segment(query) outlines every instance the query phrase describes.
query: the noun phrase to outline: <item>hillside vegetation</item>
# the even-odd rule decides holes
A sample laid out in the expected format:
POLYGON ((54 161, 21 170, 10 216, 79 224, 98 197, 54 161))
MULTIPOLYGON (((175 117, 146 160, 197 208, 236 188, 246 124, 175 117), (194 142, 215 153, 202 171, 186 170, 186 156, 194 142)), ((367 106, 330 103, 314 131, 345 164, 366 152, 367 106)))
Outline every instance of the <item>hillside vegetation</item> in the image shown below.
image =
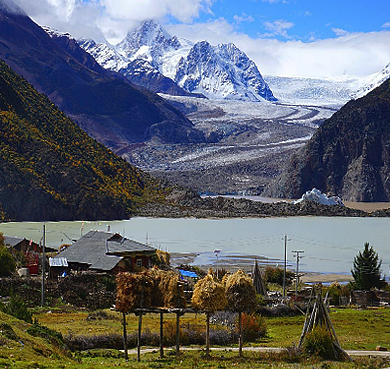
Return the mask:
POLYGON ((159 195, 154 182, 145 174, 135 168, 90 137, 43 95, 39 93, 28 83, 12 71, 4 62, 0 62, 0 189, 1 218, 21 221, 96 219, 126 219, 141 205, 150 200, 156 200, 159 195))
POLYGON ((277 181, 264 194, 268 196, 292 198, 299 198, 306 191, 315 187, 326 193, 339 196, 345 201, 361 201, 372 202, 389 201, 390 195, 390 80, 388 80, 364 97, 357 100, 352 100, 322 124, 307 144, 292 157, 286 169, 277 181))
POLYGON ((73 38, 52 38, 37 24, 21 10, 13 11, 0 0, 0 58, 17 73, 21 75, 39 91, 43 93, 92 137, 115 151, 135 142, 143 142, 153 139, 175 143, 204 141, 203 134, 195 129, 192 123, 182 114, 166 101, 156 94, 137 87, 118 74, 104 70, 90 55, 80 48, 73 38))

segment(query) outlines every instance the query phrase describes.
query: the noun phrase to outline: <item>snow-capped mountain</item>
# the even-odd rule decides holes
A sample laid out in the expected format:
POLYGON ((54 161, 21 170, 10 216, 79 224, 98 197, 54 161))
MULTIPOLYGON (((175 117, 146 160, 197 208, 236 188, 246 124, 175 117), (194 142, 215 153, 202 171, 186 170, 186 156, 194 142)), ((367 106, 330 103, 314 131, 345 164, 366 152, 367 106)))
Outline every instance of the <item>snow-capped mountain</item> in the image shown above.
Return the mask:
POLYGON ((86 51, 93 56, 100 65, 105 68, 120 73, 133 83, 146 88, 153 92, 162 93, 178 96, 184 96, 205 97, 198 95, 192 94, 179 87, 173 80, 165 76, 156 69, 147 59, 137 58, 134 59, 126 57, 119 53, 115 47, 106 43, 98 43, 89 39, 82 39, 78 41, 80 46, 86 51))
POLYGON ((378 73, 372 75, 365 78, 363 84, 357 91, 354 95, 355 98, 359 98, 364 96, 374 89, 379 86, 390 77, 390 63, 389 63, 378 73))
MULTIPOLYGON (((189 41, 169 35, 158 23, 151 19, 142 23, 137 29, 129 31, 124 39, 117 46, 99 44, 90 40, 79 40, 80 46, 92 55, 105 68, 119 72, 135 83, 142 81, 142 86, 148 87, 148 78, 153 77, 155 82, 156 76, 169 78, 178 86, 189 93, 201 94, 210 98, 255 101, 259 101, 264 99, 272 101, 276 100, 267 84, 262 77, 255 63, 251 60, 233 44, 221 44, 215 47, 204 41, 194 44, 189 41)), ((172 83, 166 80, 161 85, 165 86, 169 84, 172 91, 172 83)), ((166 88, 157 92, 169 93, 166 88)))
POLYGON ((107 69, 117 72, 122 69, 128 67, 129 61, 118 52, 113 46, 103 42, 99 43, 93 40, 89 39, 82 39, 78 41, 79 45, 86 51, 93 56, 96 61, 102 66, 107 69))
POLYGON ((240 100, 259 101, 261 98, 272 101, 276 100, 273 95, 271 90, 263 79, 256 65, 241 51, 233 44, 220 44, 217 46, 211 46, 206 40, 195 44, 191 49, 186 57, 182 57, 179 62, 176 69, 175 82, 189 92, 198 92, 210 97, 234 100, 240 100))
POLYGON ((152 20, 146 20, 138 28, 129 31, 124 39, 120 43, 116 45, 116 49, 129 60, 140 59, 146 60, 157 69, 159 69, 161 65, 161 59, 167 52, 180 49, 181 45, 177 38, 171 36, 164 30, 160 24, 152 20))

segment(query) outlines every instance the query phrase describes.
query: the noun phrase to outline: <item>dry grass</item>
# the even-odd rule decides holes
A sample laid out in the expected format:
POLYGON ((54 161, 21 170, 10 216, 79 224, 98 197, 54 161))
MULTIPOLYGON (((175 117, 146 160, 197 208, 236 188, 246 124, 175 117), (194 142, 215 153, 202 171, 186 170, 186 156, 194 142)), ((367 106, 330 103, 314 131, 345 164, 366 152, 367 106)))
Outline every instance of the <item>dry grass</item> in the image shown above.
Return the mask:
POLYGON ((227 278, 226 283, 226 295, 229 307, 237 311, 247 311, 256 306, 256 293, 254 288, 252 279, 244 272, 242 270, 238 270, 237 272, 227 278))
POLYGON ((225 293, 225 289, 223 285, 214 279, 212 273, 208 273, 205 277, 198 281, 195 286, 193 295, 192 300, 192 304, 194 308, 202 311, 213 312, 224 309, 227 303, 225 293))

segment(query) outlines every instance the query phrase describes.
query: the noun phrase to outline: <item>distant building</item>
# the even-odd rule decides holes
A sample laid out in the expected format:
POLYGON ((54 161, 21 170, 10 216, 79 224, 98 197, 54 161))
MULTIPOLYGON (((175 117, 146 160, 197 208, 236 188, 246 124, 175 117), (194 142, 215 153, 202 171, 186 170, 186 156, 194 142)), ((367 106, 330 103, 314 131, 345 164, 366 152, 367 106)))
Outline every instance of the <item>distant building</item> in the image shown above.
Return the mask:
POLYGON ((39 271, 39 255, 42 251, 43 247, 32 240, 27 240, 26 238, 22 238, 13 236, 8 236, 4 235, 4 241, 5 245, 10 251, 13 256, 15 256, 15 251, 19 252, 25 255, 26 259, 26 266, 28 269, 30 275, 37 275, 39 271))
POLYGON ((41 246, 33 241, 32 240, 28 240, 25 238, 16 237, 12 236, 8 236, 4 235, 5 246, 6 246, 13 249, 25 254, 28 252, 34 251, 40 253, 42 252, 42 246, 41 246))
POLYGON ((148 268, 152 266, 152 262, 151 258, 156 255, 156 249, 150 246, 125 238, 118 234, 100 231, 91 231, 53 258, 52 264, 57 270, 55 274, 58 275, 58 267, 65 267, 64 262, 56 259, 66 259, 67 265, 66 270, 75 270, 77 271, 90 270, 115 274, 122 271, 136 271, 143 267, 148 268))

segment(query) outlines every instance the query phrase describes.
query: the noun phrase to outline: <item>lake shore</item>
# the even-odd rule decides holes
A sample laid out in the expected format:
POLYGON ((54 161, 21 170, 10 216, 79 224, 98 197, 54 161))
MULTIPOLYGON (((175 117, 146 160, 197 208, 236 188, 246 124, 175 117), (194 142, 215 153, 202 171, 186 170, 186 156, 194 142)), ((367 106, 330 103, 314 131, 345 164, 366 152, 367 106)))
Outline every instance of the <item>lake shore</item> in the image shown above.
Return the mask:
MULTIPOLYGON (((263 269, 267 266, 280 266, 280 261, 269 258, 252 255, 237 255, 225 256, 218 260, 218 265, 216 263, 216 259, 211 259, 210 254, 200 253, 179 253, 171 253, 171 262, 172 266, 177 267, 181 265, 188 265, 195 266, 206 272, 211 268, 215 270, 218 267, 218 269, 225 269, 231 272, 234 272, 240 269, 248 273, 252 272, 255 259, 259 264, 261 269, 263 269), (201 263, 206 261, 208 263, 201 263)), ((343 273, 329 273, 307 272, 303 271, 304 275, 300 277, 300 281, 306 284, 311 284, 324 283, 329 284, 334 282, 343 283, 347 283, 353 280, 352 275, 343 273)), ((287 270, 293 270, 290 265, 287 270)))

